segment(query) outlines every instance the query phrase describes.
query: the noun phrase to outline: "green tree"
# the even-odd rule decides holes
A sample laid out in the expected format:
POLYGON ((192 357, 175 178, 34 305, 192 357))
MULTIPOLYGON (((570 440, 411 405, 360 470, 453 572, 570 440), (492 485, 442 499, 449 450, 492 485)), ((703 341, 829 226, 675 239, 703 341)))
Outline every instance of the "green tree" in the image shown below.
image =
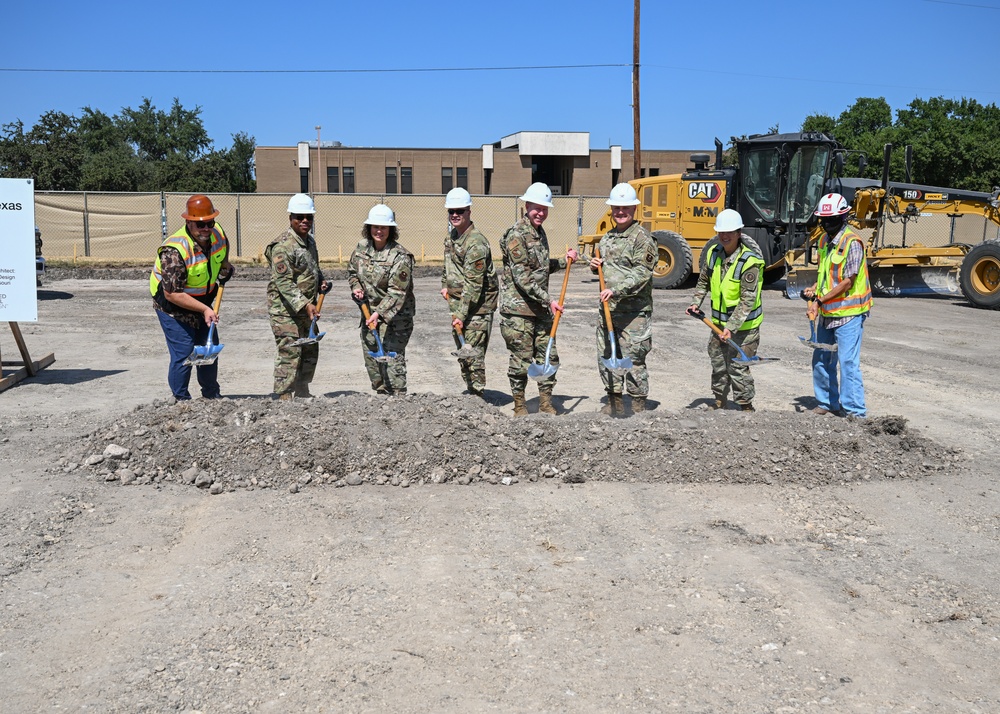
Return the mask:
POLYGON ((56 111, 49 111, 42 115, 36 125, 25 135, 30 151, 32 173, 35 179, 35 187, 39 190, 78 190, 80 181, 80 171, 83 155, 77 130, 79 120, 74 116, 56 111))

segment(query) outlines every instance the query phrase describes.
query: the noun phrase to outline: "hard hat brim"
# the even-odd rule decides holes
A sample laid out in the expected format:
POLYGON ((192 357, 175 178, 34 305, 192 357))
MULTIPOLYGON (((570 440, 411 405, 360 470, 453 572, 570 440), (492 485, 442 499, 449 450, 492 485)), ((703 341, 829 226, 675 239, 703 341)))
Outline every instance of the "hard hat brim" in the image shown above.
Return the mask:
POLYGON ((186 211, 180 215, 184 220, 198 221, 204 221, 211 220, 215 219, 219 214, 220 216, 220 211, 216 210, 207 216, 195 216, 189 215, 186 211))
POLYGON ((641 201, 637 198, 631 201, 612 200, 610 199, 606 200, 606 205, 614 207, 615 206, 636 206, 641 205, 641 201))

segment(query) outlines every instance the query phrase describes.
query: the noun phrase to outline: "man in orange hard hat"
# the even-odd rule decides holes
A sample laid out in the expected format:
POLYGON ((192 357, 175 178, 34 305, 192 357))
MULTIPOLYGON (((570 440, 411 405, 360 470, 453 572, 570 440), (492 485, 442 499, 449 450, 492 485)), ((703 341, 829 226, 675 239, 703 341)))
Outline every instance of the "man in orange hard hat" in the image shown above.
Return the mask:
MULTIPOLYGON (((206 344, 210 326, 218 323, 219 318, 212 306, 221 284, 231 278, 235 271, 229 260, 229 244, 224 232, 215 220, 219 213, 206 195, 193 195, 188 199, 184 214, 185 226, 166 239, 159 248, 157 258, 150 276, 150 290, 158 318, 164 333, 170 356, 168 383, 175 399, 186 400, 191 398, 188 388, 192 366, 183 364, 197 346, 206 344)), ((217 361, 197 367, 197 376, 203 398, 221 398, 217 361)), ((213 342, 219 345, 219 334, 216 326, 213 342)))

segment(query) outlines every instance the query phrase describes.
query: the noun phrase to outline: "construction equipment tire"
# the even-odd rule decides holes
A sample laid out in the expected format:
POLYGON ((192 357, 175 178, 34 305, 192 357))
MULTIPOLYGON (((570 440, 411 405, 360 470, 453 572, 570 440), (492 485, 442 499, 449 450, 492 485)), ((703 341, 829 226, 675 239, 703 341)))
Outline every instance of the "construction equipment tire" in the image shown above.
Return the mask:
POLYGON ((681 286, 692 274, 693 262, 693 254, 690 246, 682 236, 670 231, 656 231, 651 236, 656 240, 658 248, 658 260, 653 270, 653 287, 661 289, 669 289, 681 286))
POLYGON ((960 274, 960 286, 963 294, 973 306, 988 309, 1000 309, 1000 241, 990 240, 973 247, 963 259, 960 274))

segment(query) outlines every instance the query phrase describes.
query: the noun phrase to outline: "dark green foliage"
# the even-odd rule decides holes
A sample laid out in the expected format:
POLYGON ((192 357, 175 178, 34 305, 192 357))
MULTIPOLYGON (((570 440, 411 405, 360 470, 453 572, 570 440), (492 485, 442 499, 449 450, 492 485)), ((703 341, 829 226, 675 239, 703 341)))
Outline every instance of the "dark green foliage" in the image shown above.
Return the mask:
POLYGON ((833 134, 839 142, 849 149, 864 152, 868 158, 867 178, 881 177, 883 148, 888 142, 894 145, 889 178, 901 181, 905 179, 904 148, 907 144, 913 145, 913 160, 911 182, 925 185, 983 191, 989 191, 1000 184, 1000 109, 994 104, 984 105, 972 99, 953 100, 940 97, 928 99, 914 99, 907 108, 898 110, 894 122, 891 109, 885 98, 860 98, 836 119, 822 114, 806 117, 802 130, 824 130, 833 134))
POLYGON ((200 118, 200 106, 188 111, 175 98, 169 111, 158 110, 146 97, 138 108, 123 108, 120 114, 112 116, 86 106, 78 117, 54 111, 46 112, 27 133, 21 120, 0 126, 0 177, 33 177, 39 190, 226 192, 254 192, 256 187, 253 158, 256 140, 242 131, 232 136, 233 143, 229 149, 215 150, 200 118))

